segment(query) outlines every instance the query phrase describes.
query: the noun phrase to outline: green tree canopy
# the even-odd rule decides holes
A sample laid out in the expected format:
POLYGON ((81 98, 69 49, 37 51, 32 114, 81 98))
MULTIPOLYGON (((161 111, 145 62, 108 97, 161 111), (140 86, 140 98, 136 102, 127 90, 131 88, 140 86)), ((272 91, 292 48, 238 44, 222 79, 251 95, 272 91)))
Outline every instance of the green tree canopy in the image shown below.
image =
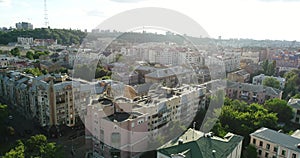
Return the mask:
POLYGON ((270 112, 265 108, 261 105, 254 103, 249 105, 242 101, 225 99, 226 104, 222 107, 221 114, 218 119, 220 124, 217 123, 214 127, 212 131, 218 135, 222 136, 222 133, 231 132, 241 135, 245 137, 246 144, 249 140, 249 134, 262 127, 276 128, 278 118, 277 117, 275 113, 270 112))
POLYGON ((263 80, 263 85, 270 87, 272 87, 278 89, 280 88, 280 82, 274 77, 268 77, 263 80))
POLYGON ((27 51, 26 54, 26 58, 29 58, 27 59, 33 60, 34 58, 33 57, 34 53, 31 51, 27 51))
POLYGON ((297 94, 292 97, 292 98, 296 99, 300 99, 300 94, 298 92, 297 94))
POLYGON ((293 113, 292 109, 287 103, 285 100, 280 100, 282 99, 274 98, 276 99, 271 99, 266 101, 264 105, 265 108, 269 110, 269 111, 277 114, 278 120, 279 122, 288 123, 293 117, 293 113))
POLYGON ((262 74, 263 73, 266 75, 271 76, 275 75, 276 69, 276 61, 270 62, 268 60, 264 60, 266 61, 263 61, 262 66, 263 70, 262 74))
POLYGON ((47 139, 44 135, 34 135, 36 136, 32 136, 28 139, 24 141, 25 143, 21 142, 23 141, 18 140, 16 146, 8 152, 5 154, 4 158, 22 158, 26 157, 43 158, 59 158, 63 157, 63 155, 61 147, 57 147, 55 143, 49 143, 47 139))
POLYGON ((290 71, 286 73, 285 74, 284 76, 286 80, 286 82, 283 95, 284 98, 289 99, 289 97, 293 96, 297 93, 299 93, 300 77, 300 71, 299 69, 295 70, 297 69, 290 71))
POLYGON ((18 140, 15 147, 5 154, 4 158, 25 158, 25 153, 24 155, 25 151, 25 147, 22 141, 18 140))
POLYGON ((20 49, 18 47, 14 47, 16 48, 14 48, 9 52, 14 56, 20 56, 20 49))
POLYGON ((25 73, 32 74, 34 76, 41 76, 43 73, 37 68, 28 68, 24 70, 25 73))

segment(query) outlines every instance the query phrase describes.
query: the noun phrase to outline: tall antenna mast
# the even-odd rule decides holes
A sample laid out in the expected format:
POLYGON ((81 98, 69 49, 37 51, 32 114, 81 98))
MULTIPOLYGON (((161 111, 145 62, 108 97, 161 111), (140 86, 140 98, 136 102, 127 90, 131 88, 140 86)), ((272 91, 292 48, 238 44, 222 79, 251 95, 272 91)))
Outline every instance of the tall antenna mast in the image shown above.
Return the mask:
POLYGON ((48 28, 49 24, 48 18, 47 7, 47 2, 48 1, 44 0, 44 23, 46 28, 48 28))

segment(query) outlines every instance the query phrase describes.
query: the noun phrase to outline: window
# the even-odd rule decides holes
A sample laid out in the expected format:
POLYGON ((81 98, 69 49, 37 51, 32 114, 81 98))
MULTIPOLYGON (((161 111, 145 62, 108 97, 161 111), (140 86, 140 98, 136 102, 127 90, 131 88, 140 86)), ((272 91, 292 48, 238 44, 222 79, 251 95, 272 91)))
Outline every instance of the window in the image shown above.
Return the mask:
POLYGON ((260 140, 259 146, 263 147, 261 146, 263 146, 263 142, 261 141, 260 140))
POLYGON ((278 148, 277 150, 277 147, 274 147, 273 151, 276 152, 277 152, 278 148))
POLYGON ((256 144, 256 140, 257 139, 253 138, 252 143, 255 144, 256 144))
POLYGON ((258 155, 262 155, 262 150, 259 150, 258 153, 258 155))
POLYGON ((292 158, 296 158, 296 154, 294 152, 292 155, 292 158))
POLYGON ((299 123, 297 122, 299 122, 299 117, 296 117, 295 122, 299 123))
POLYGON ((300 115, 300 110, 297 110, 297 115, 300 115))
POLYGON ((267 153, 266 151, 265 156, 267 158, 269 155, 268 151, 267 153))
POLYGON ((284 150, 283 149, 281 155, 285 156, 286 155, 286 151, 284 150))
POLYGON ((270 148, 270 144, 267 144, 266 147, 267 150, 271 149, 270 148))

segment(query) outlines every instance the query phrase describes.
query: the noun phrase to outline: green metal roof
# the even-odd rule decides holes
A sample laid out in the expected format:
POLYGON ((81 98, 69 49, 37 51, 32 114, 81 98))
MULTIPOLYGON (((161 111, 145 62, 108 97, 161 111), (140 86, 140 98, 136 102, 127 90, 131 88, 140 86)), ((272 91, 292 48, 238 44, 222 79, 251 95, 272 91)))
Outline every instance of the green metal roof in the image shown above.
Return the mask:
POLYGON ((181 144, 178 144, 174 146, 159 149, 158 152, 171 157, 171 155, 176 154, 182 153, 184 154, 186 158, 226 158, 236 147, 243 139, 243 137, 230 133, 225 136, 225 139, 213 136, 214 137, 207 137, 205 136, 201 137, 197 140, 181 144), (213 154, 213 150, 215 150, 215 154, 213 154))

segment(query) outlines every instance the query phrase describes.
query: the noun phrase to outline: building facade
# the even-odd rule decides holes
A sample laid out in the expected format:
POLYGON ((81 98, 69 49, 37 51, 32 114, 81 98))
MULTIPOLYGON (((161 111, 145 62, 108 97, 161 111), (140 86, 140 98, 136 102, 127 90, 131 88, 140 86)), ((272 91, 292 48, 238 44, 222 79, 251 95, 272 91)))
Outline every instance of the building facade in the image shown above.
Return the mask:
MULTIPOLYGON (((136 91, 133 87, 125 85, 121 83, 113 81, 103 81, 102 97, 96 101, 92 101, 88 107, 85 122, 87 128, 86 135, 86 143, 92 146, 94 155, 107 158, 116 156, 119 157, 134 157, 140 154, 136 151, 144 151, 149 148, 153 147, 151 143, 156 141, 159 136, 170 130, 171 122, 178 122, 177 125, 181 124, 188 126, 190 122, 195 116, 198 110, 205 107, 205 87, 184 85, 177 88, 171 88, 160 86, 153 84, 148 93, 138 96, 136 91)), ((169 132, 168 136, 176 135, 175 133, 169 132)))
POLYGON ((262 104, 267 100, 275 98, 277 98, 281 99, 282 95, 283 92, 281 90, 270 87, 259 85, 255 85, 247 83, 241 83, 228 81, 227 83, 226 92, 226 96, 233 99, 243 100, 249 103, 254 102, 261 104, 262 104))
POLYGON ((261 75, 254 76, 252 80, 252 84, 257 85, 263 85, 264 80, 271 77, 277 79, 275 80, 279 81, 280 85, 280 89, 284 89, 285 85, 285 78, 279 77, 267 76, 263 74, 259 74, 261 75))
MULTIPOLYGON (((83 86, 80 86, 76 81, 72 81, 67 75, 56 74, 52 75, 49 74, 36 77, 18 72, 12 71, 8 72, 4 72, 0 74, 0 95, 3 101, 23 115, 27 118, 34 119, 38 122, 40 126, 45 127, 57 126, 59 125, 74 126, 78 118, 78 111, 82 110, 81 106, 87 105, 88 100, 91 96, 92 92, 88 89, 83 91, 79 88, 83 86)), ((91 83, 85 83, 85 86, 90 86, 91 88, 91 83)))
POLYGON ((291 121, 295 123, 300 124, 300 99, 295 99, 291 98, 288 102, 288 105, 292 107, 293 111, 293 119, 291 121))
POLYGON ((250 79, 250 74, 246 71, 242 69, 243 70, 240 70, 229 73, 228 74, 227 76, 228 80, 235 82, 245 83, 249 81, 250 79))
POLYGON ((273 158, 296 158, 300 157, 300 143, 299 145, 300 139, 296 137, 295 137, 276 131, 266 128, 263 127, 250 134, 250 144, 255 146, 257 150, 258 155, 256 155, 260 158, 266 158, 264 157, 273 158))

